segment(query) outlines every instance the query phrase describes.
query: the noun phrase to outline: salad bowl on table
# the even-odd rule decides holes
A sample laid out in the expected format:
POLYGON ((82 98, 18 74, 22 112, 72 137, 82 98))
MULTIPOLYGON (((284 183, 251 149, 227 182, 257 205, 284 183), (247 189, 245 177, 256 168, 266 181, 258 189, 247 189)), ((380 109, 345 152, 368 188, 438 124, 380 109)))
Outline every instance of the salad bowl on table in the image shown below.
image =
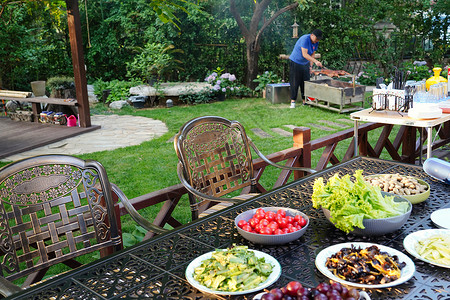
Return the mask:
MULTIPOLYGON (((407 202, 409 207, 407 211, 403 214, 396 216, 387 218, 373 219, 363 219, 363 224, 364 228, 359 228, 355 227, 350 233, 361 236, 377 236, 387 234, 396 231, 404 225, 408 219, 412 211, 412 206, 411 202, 403 197, 396 195, 388 193, 382 192, 383 196, 394 196, 394 202, 407 202)), ((328 209, 322 208, 323 213, 328 220, 333 223, 331 220, 331 213, 328 209)))

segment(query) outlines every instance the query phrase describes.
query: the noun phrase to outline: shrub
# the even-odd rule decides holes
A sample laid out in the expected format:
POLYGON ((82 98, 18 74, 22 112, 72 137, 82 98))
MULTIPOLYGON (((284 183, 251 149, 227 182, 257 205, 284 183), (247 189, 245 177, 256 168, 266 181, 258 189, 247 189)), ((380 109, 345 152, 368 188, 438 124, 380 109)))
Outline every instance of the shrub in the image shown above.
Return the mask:
POLYGON ((187 104, 197 104, 208 103, 212 101, 216 98, 209 88, 204 88, 201 92, 195 93, 190 93, 180 94, 179 96, 179 100, 184 103, 187 104))
POLYGON ((218 67, 205 78, 205 81, 211 84, 213 93, 217 95, 222 94, 226 94, 227 96, 234 95, 240 88, 236 81, 236 75, 229 73, 224 73, 224 69, 218 67))
POLYGON ((74 88, 75 86, 73 77, 63 76, 57 76, 49 78, 46 82, 46 86, 51 90, 55 90, 68 89, 74 88))
POLYGON ((402 69, 407 72, 409 71, 410 73, 408 76, 408 80, 412 80, 419 81, 426 79, 425 80, 432 76, 433 74, 431 70, 429 69, 427 65, 421 65, 416 63, 416 64, 409 62, 405 62, 403 65, 402 69))
POLYGON ((375 85, 376 83, 376 79, 383 76, 383 72, 376 64, 372 63, 368 63, 363 66, 365 66, 364 71, 360 72, 356 77, 356 81, 361 84, 364 85, 375 85))
POLYGON ((257 78, 252 81, 257 83, 259 83, 258 84, 255 89, 255 91, 260 91, 264 90, 267 84, 276 83, 277 83, 281 81, 277 74, 276 74, 271 71, 266 71, 261 75, 257 75, 257 78))
POLYGON ((175 53, 183 53, 183 51, 179 49, 175 49, 174 45, 168 45, 157 43, 147 43, 144 48, 139 48, 141 53, 137 55, 131 63, 127 63, 127 76, 134 78, 137 77, 149 83, 153 80, 159 80, 162 75, 174 69, 183 69, 179 66, 182 62, 174 57, 175 53))
POLYGON ((141 85, 143 81, 137 80, 125 81, 115 80, 108 82, 103 81, 100 79, 94 82, 94 92, 97 97, 101 100, 103 90, 110 90, 110 94, 106 100, 106 103, 123 100, 127 100, 130 95, 129 91, 131 87, 141 85))

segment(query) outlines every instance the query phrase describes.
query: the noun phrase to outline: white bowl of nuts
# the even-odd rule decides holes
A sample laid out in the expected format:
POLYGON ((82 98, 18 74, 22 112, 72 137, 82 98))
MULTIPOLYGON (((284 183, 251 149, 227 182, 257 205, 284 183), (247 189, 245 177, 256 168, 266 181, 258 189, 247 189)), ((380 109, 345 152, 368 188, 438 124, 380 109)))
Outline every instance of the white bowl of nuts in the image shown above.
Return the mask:
POLYGON ((413 204, 420 203, 424 201, 429 197, 430 193, 430 185, 423 180, 410 176, 403 175, 396 173, 398 174, 383 174, 371 175, 365 176, 365 180, 371 184, 375 186, 379 186, 382 191, 399 195, 407 199, 413 204))

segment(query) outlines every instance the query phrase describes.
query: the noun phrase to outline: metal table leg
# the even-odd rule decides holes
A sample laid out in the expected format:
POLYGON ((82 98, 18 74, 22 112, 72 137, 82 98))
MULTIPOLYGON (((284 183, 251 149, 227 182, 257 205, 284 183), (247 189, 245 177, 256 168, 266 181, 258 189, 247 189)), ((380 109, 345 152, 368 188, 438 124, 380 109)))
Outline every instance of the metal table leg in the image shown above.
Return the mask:
POLYGON ((432 147, 432 141, 433 137, 432 136, 432 131, 433 127, 429 126, 431 127, 427 127, 427 135, 428 133, 427 140, 427 159, 431 157, 432 147))

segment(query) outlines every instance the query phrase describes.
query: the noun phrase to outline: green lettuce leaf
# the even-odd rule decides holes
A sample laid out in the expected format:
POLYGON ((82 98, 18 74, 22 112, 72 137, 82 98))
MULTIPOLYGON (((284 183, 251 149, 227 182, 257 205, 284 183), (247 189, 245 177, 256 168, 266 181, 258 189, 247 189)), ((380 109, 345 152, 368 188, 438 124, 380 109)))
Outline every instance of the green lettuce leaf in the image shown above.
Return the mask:
POLYGON ((354 174, 355 179, 353 182, 349 174, 345 175, 341 177, 337 174, 330 178, 326 185, 322 177, 318 178, 314 181, 312 200, 314 209, 321 207, 329 210, 331 215, 330 219, 338 229, 342 230, 347 233, 351 231, 356 227, 364 229, 363 223, 363 219, 373 219, 388 218, 406 213, 409 207, 408 202, 394 202, 394 196, 383 196, 379 187, 373 186, 365 181, 361 170, 356 170, 354 174))

